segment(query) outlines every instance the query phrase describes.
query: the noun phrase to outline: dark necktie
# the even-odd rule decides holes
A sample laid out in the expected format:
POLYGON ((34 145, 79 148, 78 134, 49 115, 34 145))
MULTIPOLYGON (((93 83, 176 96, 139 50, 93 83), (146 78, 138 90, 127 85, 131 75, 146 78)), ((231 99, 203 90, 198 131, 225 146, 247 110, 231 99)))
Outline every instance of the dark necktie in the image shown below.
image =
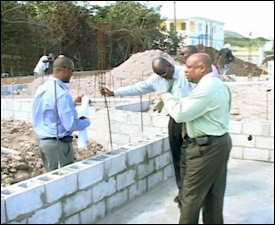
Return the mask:
MULTIPOLYGON (((164 105, 163 101, 160 101, 155 107, 153 110, 154 111, 158 111, 159 114, 162 110, 164 105)), ((173 86, 174 80, 174 79, 175 78, 171 78, 169 81, 169 83, 168 88, 166 92, 172 93, 171 92, 173 86)))

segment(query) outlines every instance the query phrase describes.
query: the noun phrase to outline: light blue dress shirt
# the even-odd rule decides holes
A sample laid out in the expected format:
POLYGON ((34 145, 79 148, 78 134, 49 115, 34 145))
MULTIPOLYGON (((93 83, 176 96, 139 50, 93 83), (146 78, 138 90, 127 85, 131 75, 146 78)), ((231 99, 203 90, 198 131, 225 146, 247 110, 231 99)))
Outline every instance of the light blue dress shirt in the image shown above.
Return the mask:
MULTIPOLYGON (((155 91, 160 92, 166 92, 168 88, 169 84, 169 80, 165 79, 155 73, 152 75, 146 80, 136 83, 136 84, 120 88, 114 91, 114 95, 117 96, 127 96, 142 95, 150 93, 155 91)), ((174 82, 173 87, 171 91, 171 94, 176 97, 185 97, 189 95, 189 94, 193 89, 195 85, 195 84, 189 82, 186 77, 184 71, 185 67, 175 65, 174 75, 173 73, 174 82)))
POLYGON ((78 115, 75 106, 74 102, 70 94, 69 94, 67 85, 60 80, 54 77, 50 77, 49 80, 39 87, 36 93, 34 101, 32 107, 32 117, 34 129, 35 132, 39 138, 53 137, 57 137, 56 118, 55 95, 55 80, 56 82, 57 101, 58 115, 59 120, 58 125, 58 137, 71 136, 72 132, 82 130, 90 125, 90 119, 78 119, 78 115))

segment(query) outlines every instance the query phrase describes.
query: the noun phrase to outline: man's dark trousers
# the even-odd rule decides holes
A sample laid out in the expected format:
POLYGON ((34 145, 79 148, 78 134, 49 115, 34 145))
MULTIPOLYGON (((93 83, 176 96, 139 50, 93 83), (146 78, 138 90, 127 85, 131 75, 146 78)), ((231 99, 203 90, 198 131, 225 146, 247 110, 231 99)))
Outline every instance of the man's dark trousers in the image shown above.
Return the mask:
POLYGON ((183 140, 182 135, 182 123, 176 123, 174 119, 171 116, 170 118, 168 128, 169 138, 169 142, 172 156, 174 169, 175 173, 176 181, 178 188, 180 189, 181 186, 180 181, 180 166, 181 148, 183 140))

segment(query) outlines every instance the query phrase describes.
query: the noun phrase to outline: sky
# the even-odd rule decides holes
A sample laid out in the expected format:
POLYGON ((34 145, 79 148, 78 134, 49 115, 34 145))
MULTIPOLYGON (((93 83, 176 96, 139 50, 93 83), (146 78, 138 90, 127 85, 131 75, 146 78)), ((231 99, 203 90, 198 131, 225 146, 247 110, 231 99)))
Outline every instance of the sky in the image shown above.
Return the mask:
MULTIPOLYGON (((224 30, 236 32, 246 37, 255 38, 259 37, 270 38, 274 38, 274 1, 175 1, 176 14, 176 18, 181 19, 187 19, 191 17, 202 17, 225 23, 224 26, 224 30), (252 36, 248 35, 252 32, 252 36)), ((162 5, 162 8, 160 12, 163 17, 167 17, 169 19, 174 19, 174 1, 138 1, 141 3, 147 3, 151 6, 155 6, 162 5)), ((95 4, 104 5, 116 2, 114 1, 97 1, 90 3, 95 4)))

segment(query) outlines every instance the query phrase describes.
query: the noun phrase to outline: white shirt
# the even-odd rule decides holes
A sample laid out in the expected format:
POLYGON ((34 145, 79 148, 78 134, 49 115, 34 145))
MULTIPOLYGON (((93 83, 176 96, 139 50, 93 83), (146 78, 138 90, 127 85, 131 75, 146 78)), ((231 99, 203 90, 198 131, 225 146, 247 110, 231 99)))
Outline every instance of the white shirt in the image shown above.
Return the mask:
POLYGON ((48 60, 48 57, 45 55, 41 57, 34 70, 35 73, 40 73, 44 71, 48 68, 49 68, 49 62, 44 63, 43 61, 46 60, 48 60))
MULTIPOLYGON (((147 94, 154 91, 161 92, 166 92, 168 88, 169 84, 169 80, 158 75, 154 73, 154 74, 150 76, 147 80, 136 83, 136 84, 120 88, 114 91, 114 95, 117 96, 127 96, 142 95, 147 94)), ((175 65, 174 75, 173 73, 174 83, 171 92, 172 95, 179 98, 188 96, 189 94, 193 89, 195 85, 195 84, 189 82, 185 76, 184 67, 175 65)))

